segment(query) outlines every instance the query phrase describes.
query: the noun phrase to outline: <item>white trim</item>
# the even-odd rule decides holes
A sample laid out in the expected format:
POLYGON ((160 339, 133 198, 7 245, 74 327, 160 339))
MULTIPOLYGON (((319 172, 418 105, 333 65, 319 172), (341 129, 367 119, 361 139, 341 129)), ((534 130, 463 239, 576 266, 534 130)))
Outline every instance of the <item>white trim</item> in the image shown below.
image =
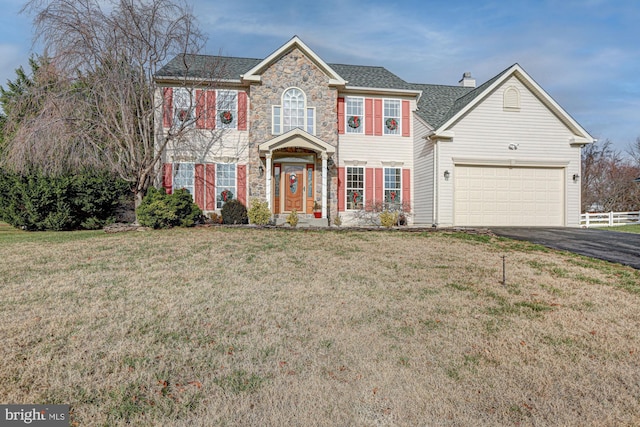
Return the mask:
POLYGON ((596 140, 583 128, 522 69, 519 64, 514 64, 495 81, 485 89, 469 103, 443 124, 433 133, 437 136, 441 136, 445 132, 461 118, 483 101, 491 93, 508 79, 514 76, 520 80, 571 130, 577 137, 584 138, 590 142, 594 142, 596 140))
MULTIPOLYGON (((364 87, 354 86, 346 86, 344 92, 352 91, 364 94, 378 94, 383 93, 387 95, 410 96, 415 97, 419 100, 423 93, 421 90, 401 89, 377 88, 364 87)), ((344 96, 348 96, 345 92, 344 96)))
POLYGON ((263 143, 259 145, 259 151, 261 155, 272 152, 273 150, 290 147, 298 147, 307 148, 316 152, 317 153, 325 152, 330 155, 335 153, 336 149, 335 147, 310 134, 299 128, 295 128, 286 133, 263 143))
POLYGON ((491 159, 469 158, 452 158, 453 165, 466 165, 489 166, 500 166, 523 167, 561 168, 569 166, 570 161, 561 161, 539 160, 534 159, 530 160, 502 159, 491 159))
POLYGON ((274 62, 284 54, 295 47, 299 49, 315 63, 329 78, 329 86, 344 86, 347 82, 341 77, 325 62, 296 36, 295 36, 258 64, 242 76, 242 80, 253 82, 261 82, 261 73, 274 62))

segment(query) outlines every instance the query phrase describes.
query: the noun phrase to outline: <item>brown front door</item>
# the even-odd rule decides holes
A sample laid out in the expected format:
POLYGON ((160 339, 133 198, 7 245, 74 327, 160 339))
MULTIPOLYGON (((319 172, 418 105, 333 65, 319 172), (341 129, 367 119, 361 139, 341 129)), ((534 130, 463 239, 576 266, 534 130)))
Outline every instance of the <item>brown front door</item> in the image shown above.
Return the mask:
POLYGON ((295 209, 299 212, 304 212, 303 199, 304 201, 304 166, 300 165, 288 165, 284 167, 283 187, 282 190, 284 193, 284 211, 289 212, 295 209))

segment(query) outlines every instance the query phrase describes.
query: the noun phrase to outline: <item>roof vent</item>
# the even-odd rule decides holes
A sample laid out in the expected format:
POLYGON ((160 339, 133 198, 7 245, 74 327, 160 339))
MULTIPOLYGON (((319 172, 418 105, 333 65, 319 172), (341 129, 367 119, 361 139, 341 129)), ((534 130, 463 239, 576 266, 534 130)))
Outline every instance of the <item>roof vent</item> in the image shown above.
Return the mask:
POLYGON ((471 76, 471 72, 465 72, 463 75, 462 79, 459 81, 459 85, 463 87, 470 87, 475 88, 476 86, 476 80, 471 76))

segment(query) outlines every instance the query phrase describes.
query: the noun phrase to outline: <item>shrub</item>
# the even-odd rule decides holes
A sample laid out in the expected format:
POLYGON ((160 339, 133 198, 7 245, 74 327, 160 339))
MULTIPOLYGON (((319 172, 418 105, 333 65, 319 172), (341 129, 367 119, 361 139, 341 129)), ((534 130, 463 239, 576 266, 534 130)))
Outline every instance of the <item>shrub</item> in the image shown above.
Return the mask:
POLYGON ((215 212, 211 212, 210 214, 209 212, 209 217, 213 224, 222 224, 222 216, 215 212))
POLYGON ((291 227, 296 227, 298 223, 299 219, 298 217, 297 210, 294 209, 291 213, 287 216, 286 221, 291 227))
POLYGON ((151 227, 155 229, 162 228, 167 228, 175 226, 189 227, 195 225, 202 215, 200 208, 193 202, 191 194, 186 189, 179 189, 168 195, 163 188, 159 190, 153 187, 151 187, 136 211, 139 223, 144 226, 151 227))
POLYGON ((382 212, 381 212, 379 216, 380 218, 380 224, 385 227, 389 228, 397 224, 398 220, 398 214, 399 213, 386 210, 382 212))
POLYGON ((268 224, 271 219, 271 213, 269 209, 267 201, 261 201, 258 199, 253 199, 251 202, 251 206, 248 212, 248 218, 252 224, 260 225, 264 225, 268 224))
POLYGON ((248 220, 247 211, 246 207, 237 199, 233 199, 226 202, 223 206, 221 210, 222 220, 223 218, 223 224, 248 224, 248 220))
POLYGON ((29 230, 63 230, 100 228, 113 221, 121 199, 129 192, 129 184, 106 173, 88 170, 72 175, 48 176, 38 172, 33 172, 23 175, 0 170, 0 218, 13 226, 29 230))

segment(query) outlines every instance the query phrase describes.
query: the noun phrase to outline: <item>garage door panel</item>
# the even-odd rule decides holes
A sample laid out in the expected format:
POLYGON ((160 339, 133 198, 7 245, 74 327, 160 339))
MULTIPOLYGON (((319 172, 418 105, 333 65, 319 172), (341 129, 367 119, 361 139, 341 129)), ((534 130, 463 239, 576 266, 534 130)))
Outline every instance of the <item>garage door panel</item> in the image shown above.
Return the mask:
POLYGON ((487 166, 456 166, 454 176, 454 216, 455 225, 466 226, 564 226, 564 170, 560 168, 491 167, 487 166))

